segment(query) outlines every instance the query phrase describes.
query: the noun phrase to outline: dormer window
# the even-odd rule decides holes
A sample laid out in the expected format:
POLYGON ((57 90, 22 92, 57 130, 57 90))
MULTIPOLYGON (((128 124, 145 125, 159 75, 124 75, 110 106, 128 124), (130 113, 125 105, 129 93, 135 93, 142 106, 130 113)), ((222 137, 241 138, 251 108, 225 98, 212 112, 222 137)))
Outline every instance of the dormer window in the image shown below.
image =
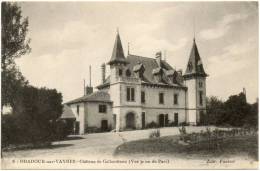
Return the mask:
POLYGON ((162 71, 163 73, 162 68, 155 68, 157 69, 153 69, 152 73, 154 77, 157 82, 161 82, 162 80, 162 71))
POLYGON ((145 69, 142 63, 141 62, 137 62, 139 63, 133 67, 133 71, 137 77, 142 78, 143 76, 143 72, 144 74, 145 69))
POLYGON ((128 68, 126 71, 126 76, 129 77, 131 76, 131 72, 128 68))

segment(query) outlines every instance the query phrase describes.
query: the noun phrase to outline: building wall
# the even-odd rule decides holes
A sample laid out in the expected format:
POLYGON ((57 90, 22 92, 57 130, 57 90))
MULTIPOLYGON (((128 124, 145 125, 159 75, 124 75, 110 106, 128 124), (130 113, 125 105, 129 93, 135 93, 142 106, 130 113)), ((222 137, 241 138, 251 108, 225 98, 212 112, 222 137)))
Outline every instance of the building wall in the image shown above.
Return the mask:
POLYGON ((145 112, 146 117, 145 121, 146 125, 152 122, 158 123, 158 118, 159 114, 168 114, 169 123, 174 121, 174 113, 178 113, 178 117, 179 123, 186 122, 186 114, 185 110, 186 100, 186 96, 185 98, 186 93, 184 89, 176 88, 166 88, 145 86, 141 86, 141 81, 137 79, 129 80, 132 78, 124 79, 119 79, 119 82, 110 86, 111 90, 110 91, 111 99, 113 99, 114 103, 113 109, 113 113, 117 115, 117 123, 116 130, 124 130, 126 126, 126 115, 129 113, 134 113, 135 115, 136 128, 141 130, 142 126, 142 112, 145 112), (127 87, 135 88, 135 101, 127 101, 127 87), (159 104, 159 93, 164 93, 164 104, 159 104), (141 91, 145 91, 145 103, 141 103, 141 91), (178 104, 174 104, 174 93, 178 94, 178 104))
POLYGON ((146 86, 142 86, 141 90, 145 92, 145 103, 142 104, 143 107, 157 108, 170 109, 168 108, 175 109, 184 109, 185 107, 185 91, 184 89, 176 88, 162 88, 146 86), (164 95, 164 104, 159 104, 159 93, 163 93, 164 95), (178 104, 174 104, 174 94, 178 94, 178 104))
POLYGON ((84 134, 85 126, 84 122, 85 118, 85 104, 83 103, 77 103, 75 104, 71 104, 70 106, 74 115, 75 115, 77 123, 78 121, 79 123, 79 134, 84 134), (77 106, 79 106, 79 113, 77 113, 77 106))
POLYGON ((202 111, 206 112, 206 78, 197 78, 196 81, 197 93, 196 91, 197 95, 197 109, 196 113, 197 117, 195 118, 197 118, 197 122, 200 122, 200 112, 202 111), (203 93, 203 102, 201 106, 200 101, 200 100, 199 91, 202 91, 203 93), (200 81, 202 83, 202 87, 199 86, 200 81))
POLYGON ((195 78, 187 80, 185 80, 185 85, 186 85, 188 89, 187 94, 187 110, 188 108, 187 115, 187 122, 193 124, 195 124, 199 122, 200 120, 200 111, 204 111, 205 113, 206 107, 206 78, 200 77, 199 78, 195 78), (199 92, 202 91, 203 93, 203 105, 200 104, 200 97, 199 92), (202 82, 202 87, 199 86, 200 82, 202 82))
POLYGON ((112 108, 111 104, 107 103, 95 102, 90 102, 86 103, 86 116, 88 117, 85 117, 85 127, 94 127, 101 128, 101 121, 103 120, 107 120, 108 122, 108 126, 111 128, 113 128, 112 110, 112 108), (100 113, 99 110, 99 105, 105 105, 107 106, 107 110, 106 113, 100 113))
POLYGON ((196 111, 197 105, 196 98, 197 94, 196 87, 196 81, 195 79, 191 79, 189 80, 185 80, 184 82, 188 89, 187 94, 187 123, 190 123, 195 125, 196 123, 197 118, 196 117, 197 113, 196 111))
POLYGON ((134 114, 135 120, 135 125, 136 129, 140 129, 142 128, 141 121, 141 117, 142 111, 141 107, 132 107, 128 106, 130 107, 124 106, 126 107, 120 107, 120 126, 119 130, 125 130, 126 126, 126 118, 127 114, 132 113, 134 114))
POLYGON ((145 112, 145 123, 146 125, 152 122, 159 124, 159 115, 162 114, 168 114, 168 117, 169 123, 176 121, 174 119, 174 113, 178 113, 178 124, 186 122, 185 111, 184 109, 154 109, 148 108, 150 109, 145 108, 141 111, 145 112))

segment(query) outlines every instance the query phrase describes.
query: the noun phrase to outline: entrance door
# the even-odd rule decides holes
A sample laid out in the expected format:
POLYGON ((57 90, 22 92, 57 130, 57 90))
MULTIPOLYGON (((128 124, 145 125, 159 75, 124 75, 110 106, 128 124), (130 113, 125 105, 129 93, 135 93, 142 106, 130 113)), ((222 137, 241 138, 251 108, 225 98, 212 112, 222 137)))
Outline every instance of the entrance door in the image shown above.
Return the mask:
POLYGON ((102 120, 101 123, 101 131, 107 131, 108 129, 108 121, 106 120, 102 120))
POLYGON ((145 112, 142 112, 142 129, 146 128, 145 127, 145 112))
POLYGON ((135 129, 135 117, 134 113, 128 113, 126 116, 126 128, 131 129, 135 129))
POLYGON ((174 113, 174 122, 177 126, 178 124, 178 113, 174 113))
POLYGON ((164 114, 160 114, 159 117, 159 127, 164 127, 165 125, 165 121, 164 114))

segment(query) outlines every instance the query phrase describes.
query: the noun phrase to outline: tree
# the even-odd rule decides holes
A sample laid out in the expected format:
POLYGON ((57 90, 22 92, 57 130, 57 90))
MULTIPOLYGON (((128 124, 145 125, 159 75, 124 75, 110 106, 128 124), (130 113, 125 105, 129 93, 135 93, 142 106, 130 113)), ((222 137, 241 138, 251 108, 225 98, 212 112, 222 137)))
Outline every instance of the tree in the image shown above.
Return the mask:
POLYGON ((1 88, 2 92, 2 106, 8 104, 12 104, 15 92, 18 88, 28 84, 28 83, 16 66, 15 63, 15 59, 25 54, 30 52, 31 49, 29 45, 31 39, 27 39, 26 37, 28 30, 28 18, 23 18, 21 9, 16 3, 10 2, 2 2, 1 23, 2 30, 1 31, 2 36, 1 43, 2 48, 1 51, 1 66, 2 84, 1 88))
MULTIPOLYGON (((12 124, 16 127, 9 127, 9 125, 4 124, 6 130, 16 130, 14 131, 4 132, 3 139, 10 143, 26 143, 30 142, 35 144, 53 140, 55 136, 56 122, 61 115, 63 110, 62 103, 62 95, 54 89, 38 88, 31 86, 27 86, 20 88, 15 99, 15 106, 13 110, 12 121, 16 124, 12 124), (9 139, 13 137, 16 139, 9 139)), ((10 119, 6 118, 5 123, 10 123, 10 119)))
POLYGON ((249 111, 248 115, 246 115, 245 120, 245 121, 249 127, 250 126, 253 127, 258 128, 258 101, 254 103, 251 105, 250 113, 249 111))
POLYGON ((210 124, 221 125, 240 126, 244 126, 257 127, 258 122, 258 102, 255 103, 251 105, 246 102, 246 97, 244 93, 240 93, 240 94, 231 96, 224 102, 215 97, 214 96, 207 99, 207 113, 209 117, 209 120, 210 124))
POLYGON ((239 93, 241 94, 230 96, 224 105, 225 105, 226 114, 223 116, 223 120, 226 121, 230 122, 228 123, 234 126, 243 126, 244 123, 245 125, 245 120, 246 116, 250 113, 251 107, 246 101, 246 97, 244 93, 239 93))
POLYGON ((212 97, 207 98, 207 103, 206 108, 207 106, 208 123, 211 124, 217 125, 220 124, 221 118, 224 115, 225 111, 224 106, 224 102, 219 99, 215 96, 210 96, 212 97))

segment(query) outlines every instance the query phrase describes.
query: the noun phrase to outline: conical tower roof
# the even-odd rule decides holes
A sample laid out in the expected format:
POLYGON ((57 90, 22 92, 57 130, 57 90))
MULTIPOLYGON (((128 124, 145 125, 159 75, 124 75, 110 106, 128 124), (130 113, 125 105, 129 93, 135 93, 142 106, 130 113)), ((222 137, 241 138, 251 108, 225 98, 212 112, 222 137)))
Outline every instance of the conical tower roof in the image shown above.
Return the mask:
POLYGON ((107 63, 110 65, 116 63, 122 63, 126 64, 127 63, 126 58, 125 58, 123 49, 119 33, 118 31, 116 37, 113 50, 111 58, 109 62, 107 63))
POLYGON ((195 39, 193 40, 193 44, 189 58, 189 59, 186 70, 184 76, 184 77, 193 76, 201 76, 206 77, 207 75, 204 69, 201 58, 199 54, 195 39))

